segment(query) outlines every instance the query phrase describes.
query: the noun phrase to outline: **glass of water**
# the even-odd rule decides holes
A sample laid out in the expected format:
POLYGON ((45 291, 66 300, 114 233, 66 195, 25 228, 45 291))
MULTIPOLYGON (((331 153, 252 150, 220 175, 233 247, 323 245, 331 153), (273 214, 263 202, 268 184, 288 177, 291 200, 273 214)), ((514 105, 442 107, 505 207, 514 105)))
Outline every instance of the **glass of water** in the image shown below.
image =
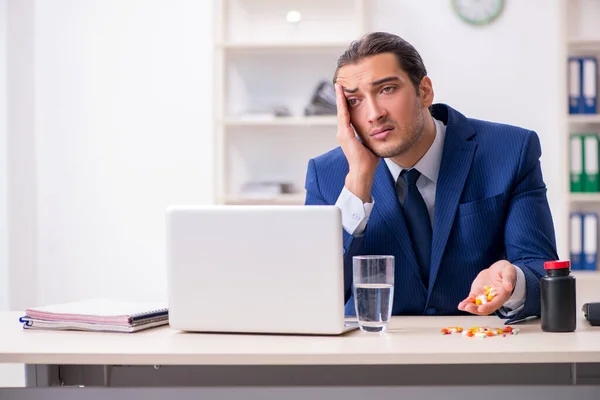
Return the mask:
POLYGON ((354 294, 356 313, 360 329, 365 332, 382 332, 386 330, 390 318, 393 301, 394 281, 394 256, 382 255, 353 256, 353 276, 354 294))

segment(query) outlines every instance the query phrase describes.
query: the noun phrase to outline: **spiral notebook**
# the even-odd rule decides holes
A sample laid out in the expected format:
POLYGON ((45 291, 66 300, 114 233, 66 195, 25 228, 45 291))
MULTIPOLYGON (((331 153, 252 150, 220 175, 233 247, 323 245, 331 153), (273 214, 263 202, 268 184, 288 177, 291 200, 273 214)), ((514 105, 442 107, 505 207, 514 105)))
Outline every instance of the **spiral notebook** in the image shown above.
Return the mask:
POLYGON ((120 301, 111 299, 97 298, 67 303, 57 304, 25 309, 25 315, 19 319, 25 329, 76 330, 122 332, 133 332, 163 325, 168 324, 168 309, 166 304, 161 302, 142 302, 120 301))

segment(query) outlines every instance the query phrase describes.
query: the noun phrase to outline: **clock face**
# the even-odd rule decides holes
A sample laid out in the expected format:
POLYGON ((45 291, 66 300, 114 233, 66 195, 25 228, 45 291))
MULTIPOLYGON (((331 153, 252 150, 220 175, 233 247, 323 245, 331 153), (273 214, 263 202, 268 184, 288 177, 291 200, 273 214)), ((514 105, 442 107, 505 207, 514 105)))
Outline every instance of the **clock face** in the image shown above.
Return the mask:
POLYGON ((452 0, 452 4, 455 11, 465 22, 475 25, 483 25, 488 24, 495 20, 501 13, 504 7, 505 0, 452 0))

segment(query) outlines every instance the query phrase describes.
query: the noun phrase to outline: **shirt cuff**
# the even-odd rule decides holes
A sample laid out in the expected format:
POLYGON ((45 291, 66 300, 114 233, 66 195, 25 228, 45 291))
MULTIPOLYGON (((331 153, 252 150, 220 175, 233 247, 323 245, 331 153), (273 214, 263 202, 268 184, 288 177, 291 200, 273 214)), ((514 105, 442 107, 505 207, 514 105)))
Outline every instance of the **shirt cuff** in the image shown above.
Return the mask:
POLYGON ((511 296, 504 304, 500 309, 501 313, 507 316, 512 316, 519 312, 524 305, 526 298, 526 279, 523 272, 521 268, 513 264, 516 270, 516 280, 515 287, 511 296))
POLYGON ((363 203, 361 199, 355 195, 344 186, 335 204, 341 210, 342 218, 342 226, 347 233, 354 236, 360 236, 363 234, 369 217, 375 201, 371 198, 369 203, 363 203))

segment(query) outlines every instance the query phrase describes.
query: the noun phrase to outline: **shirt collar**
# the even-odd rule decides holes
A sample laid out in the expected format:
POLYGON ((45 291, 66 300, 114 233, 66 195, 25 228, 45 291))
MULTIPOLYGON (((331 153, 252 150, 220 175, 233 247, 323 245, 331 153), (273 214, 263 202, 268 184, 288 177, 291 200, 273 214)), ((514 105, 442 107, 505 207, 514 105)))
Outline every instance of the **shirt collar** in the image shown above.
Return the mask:
MULTIPOLYGON (((446 127, 442 122, 434 118, 434 123, 436 131, 434 141, 428 150, 418 162, 414 166, 420 173, 431 181, 437 183, 442 156, 446 127)), ((388 158, 384 159, 395 182, 397 181, 400 174, 404 168, 400 166, 388 158)))

